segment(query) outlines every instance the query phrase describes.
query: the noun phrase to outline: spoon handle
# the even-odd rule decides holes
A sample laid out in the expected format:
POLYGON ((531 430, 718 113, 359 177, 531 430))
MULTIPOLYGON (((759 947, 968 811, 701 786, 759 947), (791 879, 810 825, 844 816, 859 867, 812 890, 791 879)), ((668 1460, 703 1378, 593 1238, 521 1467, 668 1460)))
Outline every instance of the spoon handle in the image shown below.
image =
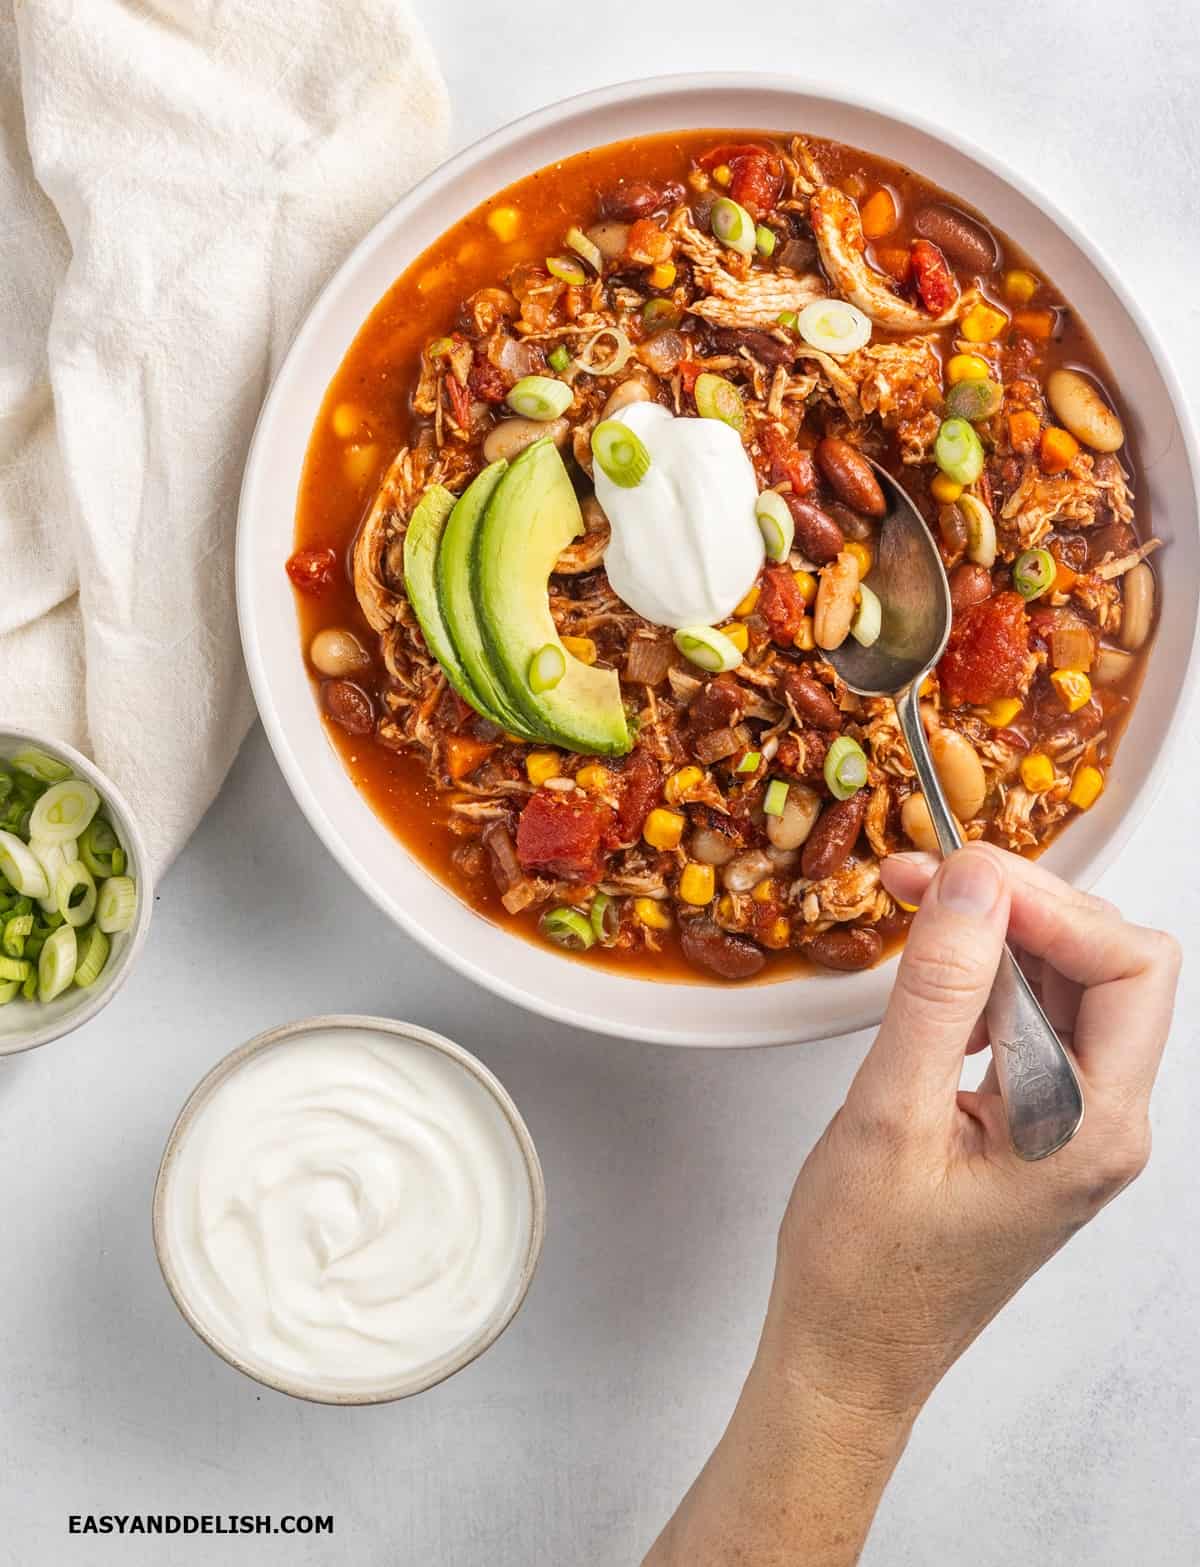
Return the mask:
MULTIPOLYGON (((1006 1110, 1014 1150, 1022 1159, 1035 1160, 1048 1156, 1066 1144, 1080 1127, 1084 1111, 1081 1089, 1072 1062, 1024 976, 1009 946, 1005 946, 985 1012, 1000 1091, 1006 1110)), ((898 716, 943 856, 948 855, 964 843, 958 825, 951 813, 933 763, 919 709, 917 680, 896 699, 898 716)))

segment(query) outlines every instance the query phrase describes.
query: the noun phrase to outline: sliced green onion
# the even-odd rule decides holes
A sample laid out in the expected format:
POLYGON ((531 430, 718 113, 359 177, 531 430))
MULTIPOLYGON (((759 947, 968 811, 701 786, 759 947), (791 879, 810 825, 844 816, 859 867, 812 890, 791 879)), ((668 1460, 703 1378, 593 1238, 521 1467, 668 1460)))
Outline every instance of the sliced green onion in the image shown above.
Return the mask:
POLYGON ((587 283, 588 275, 581 263, 572 257, 547 257, 545 264, 547 271, 554 277, 571 285, 580 286, 587 283))
POLYGON ((743 756, 734 769, 736 774, 744 774, 756 772, 762 761, 762 753, 758 751, 750 751, 743 756))
POLYGON ((997 552, 997 538, 994 520, 991 512, 985 504, 974 495, 966 494, 960 496, 956 504, 966 524, 968 540, 966 554, 970 560, 990 569, 995 563, 997 552))
POLYGON ((760 256, 770 257, 775 250, 777 241, 775 233, 769 228, 761 224, 756 227, 755 234, 755 248, 760 256))
POLYGON ((642 309, 641 316, 643 327, 649 332, 654 332, 667 327, 677 327, 682 319, 682 308, 671 300, 666 298, 657 297, 648 300, 642 309))
POLYGON ((1045 548, 1035 548, 1024 551, 1017 559, 1013 568, 1013 585, 1022 598, 1028 601, 1039 597, 1049 590, 1055 579, 1057 567, 1053 556, 1045 548))
POLYGON ((79 928, 90 922, 96 907, 97 891, 95 881, 81 861, 75 861, 59 873, 55 881, 54 896, 57 909, 68 926, 79 928))
POLYGON ((966 486, 976 482, 984 466, 984 450, 978 434, 966 420, 961 418, 949 418, 942 423, 936 441, 934 454, 938 467, 954 481, 966 486))
POLYGON ((847 736, 839 736, 830 746, 824 762, 824 779, 831 793, 839 800, 847 800, 867 783, 867 759, 865 753, 855 740, 847 736))
POLYGON ((29 846, 44 871, 49 889, 47 896, 38 900, 43 912, 49 914, 55 912, 57 908, 54 890, 58 875, 78 858, 77 844, 73 839, 61 844, 48 843, 35 838, 30 840, 29 846))
POLYGON ((882 619, 881 603, 877 595, 866 585, 860 583, 858 590, 860 600, 850 627, 850 633, 864 647, 872 646, 878 639, 881 633, 882 619))
POLYGON ((38 966, 38 999, 43 1002, 51 1001, 65 990, 73 981, 77 965, 77 953, 78 947, 75 929, 69 925, 64 925, 53 933, 47 940, 40 954, 38 966))
POLYGON ((72 767, 36 748, 31 747, 20 750, 11 757, 10 764, 21 772, 43 783, 52 783, 64 781, 72 776, 72 767))
POLYGON ((694 394, 697 409, 701 417, 716 419, 729 425, 739 433, 745 427, 745 412, 740 392, 732 383, 723 377, 706 371, 698 376, 695 383, 694 394))
POLYGON ((124 855, 115 831, 111 824, 102 817, 96 816, 79 838, 77 857, 83 862, 94 877, 101 878, 120 873, 124 867, 124 855))
POLYGON ((523 377, 508 391, 506 402, 519 415, 536 421, 547 422, 560 417, 570 405, 574 395, 572 389, 563 382, 549 377, 534 375, 523 377))
POLYGON ((18 893, 33 898, 49 897, 50 885, 41 864, 25 842, 14 833, 0 830, 0 871, 18 893))
POLYGON ((603 272, 603 256, 598 246, 584 233, 577 227, 573 226, 566 233, 566 244, 579 255, 598 273, 603 272))
POLYGON ((454 348, 453 339, 447 336, 442 336, 430 342, 427 349, 427 356, 431 359, 443 358, 451 354, 454 348))
POLYGON ((545 644, 531 658, 528 671, 528 683, 532 693, 541 693, 552 689, 560 683, 566 671, 566 659, 562 648, 555 644, 545 644))
POLYGON ((551 368, 560 374, 569 368, 571 361, 570 353, 564 344, 560 343, 548 356, 548 362, 551 368))
POLYGON ((721 197, 714 203, 711 214, 711 229, 714 236, 725 245, 743 255, 749 255, 754 252, 756 241, 756 224, 746 209, 728 197, 721 197))
POLYGON ((594 459, 612 482, 622 488, 635 488, 651 467, 650 456, 643 442, 624 422, 616 419, 609 419, 598 424, 592 434, 591 447, 594 459))
POLYGON ((633 353, 633 346, 627 335, 620 327, 603 327, 593 334, 574 361, 578 369, 595 376, 605 376, 617 373, 624 368, 633 353), (601 357, 603 350, 598 348, 606 338, 611 339, 614 345, 607 358, 601 357))
POLYGON ((777 316, 777 324, 787 330, 793 332, 798 332, 799 317, 796 311, 786 309, 777 316))
POLYGON ((619 909, 614 899, 605 893, 601 892, 596 894, 589 912, 589 922, 596 938, 602 946, 610 946, 615 939, 619 923, 619 909))
POLYGON ((588 919, 577 910, 565 907, 559 907, 545 913, 540 922, 540 929, 545 936, 559 945, 572 950, 586 950, 596 943, 597 936, 588 919))
POLYGON ((21 994, 25 1000, 35 1000, 38 993, 38 974, 35 967, 21 987, 21 994))
POLYGON ((100 806, 100 797, 90 784, 78 778, 73 778, 51 786, 36 802, 31 813, 30 836, 48 843, 62 843, 75 838, 89 825, 100 806))
POLYGON ((16 981, 0 982, 0 1006, 6 1005, 14 999, 22 986, 16 981))
POLYGON ((136 884, 133 879, 125 876, 114 876, 103 882, 100 888, 96 909, 96 924, 102 933, 110 935, 125 931, 133 924, 137 907, 137 897, 136 884))
POLYGON ((706 626, 688 626, 675 631, 673 640, 679 651, 692 662, 705 670, 715 673, 735 669, 742 661, 742 653, 730 639, 717 629, 706 626))
POLYGON ((947 417, 959 417, 973 423, 988 419, 998 411, 1003 401, 1003 392, 1001 387, 989 378, 963 380, 952 387, 946 396, 944 410, 947 417))
POLYGON ((773 562, 780 563, 788 558, 794 539, 794 520, 785 499, 776 491, 768 490, 759 495, 756 505, 756 519, 762 535, 767 556, 773 562))
POLYGON ((798 314, 797 327, 800 334, 815 350, 835 355, 846 355, 864 347, 871 337, 872 323, 864 313, 852 304, 838 299, 823 299, 811 302, 798 314))
POLYGON ((97 980, 109 956, 110 943, 106 934, 94 925, 88 927, 78 939, 77 965, 73 976, 75 985, 80 988, 88 988, 97 980))
POLYGON ((12 958, 0 955, 0 980, 23 983, 32 968, 30 962, 22 958, 12 958))
POLYGON ((778 779, 774 779, 768 784, 764 798, 763 808, 766 815, 778 817, 782 815, 785 808, 790 786, 788 782, 778 779))
POLYGON ((26 938, 31 935, 34 922, 32 912, 21 914, 13 914, 9 916, 4 925, 0 948, 5 956, 12 958, 22 958, 25 954, 26 938))
POLYGON ((12 792, 14 787, 14 781, 11 774, 0 767, 0 805, 4 802, 12 792))

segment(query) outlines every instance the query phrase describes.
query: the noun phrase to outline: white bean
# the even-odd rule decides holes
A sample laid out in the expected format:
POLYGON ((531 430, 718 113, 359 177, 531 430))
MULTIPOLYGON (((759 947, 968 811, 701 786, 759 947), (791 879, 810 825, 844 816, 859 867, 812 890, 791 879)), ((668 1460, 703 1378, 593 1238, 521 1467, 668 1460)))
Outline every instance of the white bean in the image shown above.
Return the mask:
POLYGON ((817 646, 824 650, 833 650, 840 646, 848 634, 855 610, 855 600, 859 583, 859 563, 856 557, 847 551, 841 551, 835 560, 822 569, 814 609, 814 638, 817 646))
POLYGON ((1120 636, 1121 646, 1131 653, 1140 649, 1150 634, 1154 612, 1155 588, 1153 572, 1145 562, 1139 562, 1123 576, 1123 615, 1120 636))
POLYGON ((789 789, 782 813, 777 816, 766 816, 766 829, 769 840, 775 849, 787 851, 799 849, 807 839, 821 810, 821 799, 814 790, 805 785, 793 783, 789 789))
POLYGON ((1123 681, 1130 671, 1135 661, 1132 653, 1113 648, 1102 647, 1092 668, 1090 677, 1093 684, 1103 687, 1115 686, 1123 681))
POLYGON ((723 834, 709 828, 697 828, 690 837, 690 856, 701 863, 713 866, 722 866, 732 860, 736 852, 736 844, 723 834))
POLYGON ((597 223, 587 230, 587 236, 597 247, 605 259, 612 260, 622 258, 628 242, 629 224, 614 220, 608 220, 597 223))
POLYGON ((1105 453, 1117 451, 1124 441, 1124 433, 1121 421, 1092 381, 1075 370, 1060 368, 1051 373, 1046 384, 1047 397, 1053 411, 1063 426, 1077 439, 1094 450, 1105 453))
POLYGON ((503 459, 510 460, 538 440, 549 436, 557 446, 563 445, 569 430, 568 420, 562 418, 551 421, 541 421, 515 417, 502 421, 493 427, 483 442, 482 453, 488 463, 503 459))
POLYGON ((633 403, 651 401, 651 394, 645 385, 633 376, 618 385, 610 395, 601 409, 600 420, 606 420, 621 409, 633 403))
POLYGON ((941 852, 927 802, 923 793, 915 791, 906 798, 901 808, 900 819, 902 829, 909 841, 918 849, 927 853, 936 854, 941 852))
POLYGON ((370 661, 369 655, 353 634, 341 628, 325 628, 314 635, 309 651, 312 664, 324 676, 342 678, 366 668, 370 661))
POLYGON ((957 731, 942 727, 930 738, 930 752, 950 808, 961 822, 967 822, 976 816, 986 797, 986 781, 982 763, 970 742, 957 731))
POLYGON ((725 866, 722 877, 723 883, 727 890, 733 893, 743 893, 751 891, 756 885, 770 875, 773 869, 772 862, 764 852, 755 850, 743 852, 725 866))

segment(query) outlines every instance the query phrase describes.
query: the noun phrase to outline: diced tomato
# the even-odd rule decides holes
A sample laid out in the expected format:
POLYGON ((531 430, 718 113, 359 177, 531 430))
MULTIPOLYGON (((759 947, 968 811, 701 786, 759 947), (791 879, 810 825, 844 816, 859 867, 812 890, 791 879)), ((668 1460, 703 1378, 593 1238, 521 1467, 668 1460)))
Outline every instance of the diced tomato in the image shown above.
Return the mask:
POLYGON ((784 182, 784 171, 782 161, 777 153, 759 144, 725 144, 704 155, 699 162, 708 171, 724 164, 732 171, 728 194, 758 220, 771 213, 781 194, 784 182))
POLYGON ((615 827, 617 843, 628 844, 634 842, 640 837, 647 815, 662 791, 658 764, 645 751, 639 749, 629 757, 621 774, 620 794, 615 827))
POLYGON ((756 608, 766 621, 773 641, 785 646, 792 646, 805 614, 805 600, 790 568, 785 565, 772 565, 764 571, 761 591, 756 608))
POLYGON ((456 782, 474 772, 496 748, 494 743, 485 742, 465 734, 449 734, 443 742, 443 758, 448 776, 456 782))
POLYGON ((636 220, 630 227, 624 252, 628 260, 637 264, 652 265, 669 260, 674 250, 674 240, 650 218, 636 220))
POLYGON ((874 254, 876 264, 898 284, 907 283, 912 273, 913 261, 909 251, 892 247, 876 247, 874 254))
POLYGON ((937 669, 942 696, 947 705, 983 704, 1019 693, 1025 682, 1029 650, 1029 623, 1024 601, 1015 592, 1004 592, 964 610, 954 621, 947 647, 937 669))
POLYGON ((762 437, 763 446, 768 458, 770 483, 777 484, 786 481, 791 483, 793 492, 799 495, 811 494, 817 487, 816 469, 811 453, 802 450, 778 427, 772 425, 766 427, 762 437))
POLYGON ((793 778, 810 783, 822 783, 826 755, 834 737, 832 733, 809 728, 791 733, 781 739, 774 762, 777 770, 793 778))
POLYGON ((481 400, 491 404, 504 402, 508 388, 508 379, 501 370, 482 354, 477 352, 468 376, 468 386, 472 394, 481 400))
POLYGON ((453 415, 456 422, 463 431, 470 430, 470 419, 471 397, 468 389, 460 384, 454 375, 448 375, 444 382, 450 402, 453 415))
POLYGON ((690 395, 694 392, 695 382, 704 371, 704 367, 701 363, 688 359, 683 359, 678 366, 678 372, 680 376, 681 386, 685 394, 690 395))
POLYGON ((286 563, 287 573, 294 586, 300 591, 311 596, 320 596, 335 582, 337 558, 333 550, 325 548, 301 550, 293 554, 286 563))
POLYGON ((735 161, 749 155, 770 155, 770 149, 762 144, 746 143, 748 144, 722 144, 701 156, 698 160, 700 167, 709 172, 723 164, 732 168, 735 161))
POLYGON ((939 315, 954 303, 959 294, 957 281, 942 251, 930 241, 918 238, 911 246, 911 261, 917 289, 924 307, 933 315, 939 315))
POLYGON ((599 880, 603 872, 603 842, 612 820, 612 811, 600 802, 582 800, 542 789, 531 796, 520 817, 517 833, 517 853, 524 871, 543 873, 566 880, 584 882, 599 880))

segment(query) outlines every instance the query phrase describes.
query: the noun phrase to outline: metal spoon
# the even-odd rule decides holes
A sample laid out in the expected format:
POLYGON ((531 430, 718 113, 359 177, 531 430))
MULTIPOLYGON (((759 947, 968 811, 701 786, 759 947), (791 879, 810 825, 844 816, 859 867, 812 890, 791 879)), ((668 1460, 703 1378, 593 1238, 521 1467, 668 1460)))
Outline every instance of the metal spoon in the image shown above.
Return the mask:
MULTIPOLYGON (((890 507, 879 536, 877 559, 867 581, 882 602, 882 632, 875 644, 865 648, 852 639, 825 655, 849 688, 861 696, 892 696, 943 856, 951 853, 964 842, 933 765, 917 698, 922 681, 944 652, 951 624, 949 585, 935 542, 911 499, 887 471, 873 464, 890 507)), ((994 1061, 1015 1152, 1027 1161, 1045 1158, 1066 1144, 1080 1127, 1085 1107, 1074 1067, 1007 945, 985 1010, 994 1061)))

